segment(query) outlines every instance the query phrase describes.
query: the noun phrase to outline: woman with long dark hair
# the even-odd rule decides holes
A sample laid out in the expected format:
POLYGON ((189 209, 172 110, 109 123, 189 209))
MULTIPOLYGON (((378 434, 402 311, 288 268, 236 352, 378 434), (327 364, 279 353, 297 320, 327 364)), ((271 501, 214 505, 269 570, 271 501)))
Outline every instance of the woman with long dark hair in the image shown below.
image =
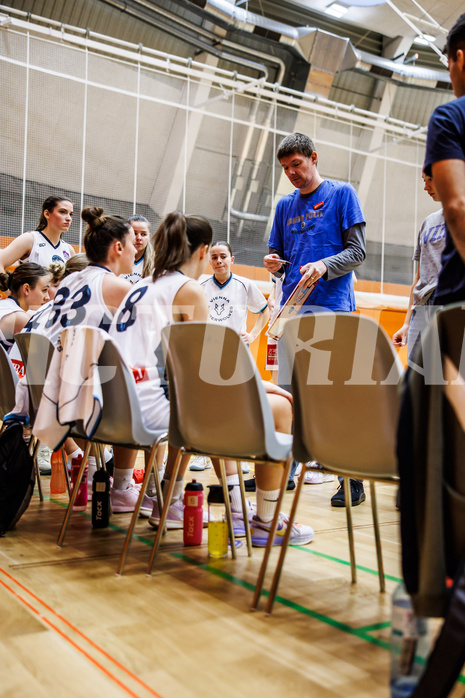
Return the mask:
POLYGON ((0 251, 0 272, 18 262, 34 262, 47 267, 53 262, 59 261, 65 263, 67 259, 74 255, 74 249, 61 238, 69 229, 73 214, 73 203, 67 199, 59 196, 49 196, 43 203, 40 217, 35 231, 26 232, 20 235, 5 248, 0 251))

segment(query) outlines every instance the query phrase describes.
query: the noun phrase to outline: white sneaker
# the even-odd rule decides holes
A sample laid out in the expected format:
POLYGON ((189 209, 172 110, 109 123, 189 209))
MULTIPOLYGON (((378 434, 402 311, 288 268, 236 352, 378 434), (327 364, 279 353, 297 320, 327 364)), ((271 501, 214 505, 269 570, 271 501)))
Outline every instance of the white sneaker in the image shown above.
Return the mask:
MULTIPOLYGON (((323 470, 316 471, 314 470, 310 470, 305 473, 304 482, 306 484, 311 484, 315 485, 324 483, 334 481, 334 475, 332 474, 323 472, 323 470)), ((312 462, 312 467, 321 469, 321 466, 315 461, 312 462)))
MULTIPOLYGON (((168 530, 183 529, 183 524, 184 506, 182 500, 179 499, 172 502, 168 510, 168 513, 166 521, 166 526, 168 530)), ((160 514, 157 500, 153 500, 153 508, 148 520, 150 525, 155 528, 158 528, 160 521, 160 514)), ((203 525, 208 526, 208 514, 204 510, 203 515, 203 525)))
MULTIPOLYGON (((110 494, 112 509, 113 513, 126 513, 134 511, 139 496, 140 488, 133 483, 125 490, 117 490, 111 487, 110 494)), ((154 501, 145 495, 140 510, 140 516, 149 517, 153 508, 154 501)))
POLYGON ((41 475, 51 475, 51 465, 50 461, 51 459, 52 449, 51 449, 41 442, 37 454, 37 461, 39 469, 41 475))
POLYGON ((241 465, 242 473, 246 474, 250 473, 250 466, 248 462, 241 461, 241 465))
POLYGON ((202 471, 211 468, 212 466, 211 462, 209 458, 205 456, 197 456, 192 458, 190 463, 189 470, 194 471, 202 471))

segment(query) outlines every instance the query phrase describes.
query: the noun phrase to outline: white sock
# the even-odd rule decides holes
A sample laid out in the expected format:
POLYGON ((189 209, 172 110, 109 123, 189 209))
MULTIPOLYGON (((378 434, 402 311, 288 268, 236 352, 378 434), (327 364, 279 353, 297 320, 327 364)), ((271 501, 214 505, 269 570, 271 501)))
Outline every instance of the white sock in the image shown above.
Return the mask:
POLYGON ((113 474, 114 480, 113 485, 113 489, 118 490, 125 490, 129 488, 133 480, 133 469, 120 469, 114 468, 114 472, 113 474))
POLYGON ((84 452, 78 447, 77 449, 70 454, 67 454, 67 467, 69 471, 71 468, 71 464, 73 459, 78 458, 81 456, 83 456, 84 452))
MULTIPOLYGON (((242 512, 242 504, 240 491, 239 480, 239 476, 237 473, 226 477, 226 481, 227 485, 233 485, 232 489, 229 492, 230 499, 231 503, 231 512, 242 512)), ((222 484, 221 477, 220 479, 220 484, 222 484)))
POLYGON ((77 449, 70 454, 67 455, 67 459, 70 461, 72 461, 72 459, 77 458, 80 456, 83 456, 84 453, 81 448, 78 447, 77 449))
POLYGON ((93 479, 93 477, 97 469, 96 458, 93 456, 89 456, 88 459, 88 474, 87 481, 89 485, 92 485, 93 479))
MULTIPOLYGON (((176 480, 174 487, 171 503, 182 498, 183 492, 184 478, 181 477, 176 480)), ((167 493, 170 481, 170 478, 165 477, 162 483, 162 489, 163 497, 165 498, 167 493)))
POLYGON ((261 490, 257 487, 256 491, 257 511, 257 515, 263 523, 267 523, 271 522, 275 513, 276 506, 280 490, 278 489, 270 491, 261 490))

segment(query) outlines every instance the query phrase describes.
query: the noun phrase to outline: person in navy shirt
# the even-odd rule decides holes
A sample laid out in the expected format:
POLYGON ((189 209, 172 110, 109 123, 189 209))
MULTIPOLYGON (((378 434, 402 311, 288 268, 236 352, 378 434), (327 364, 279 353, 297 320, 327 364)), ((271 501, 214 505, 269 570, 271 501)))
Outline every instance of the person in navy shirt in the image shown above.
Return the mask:
POLYGON ((445 246, 442 257, 442 264, 435 296, 435 304, 444 305, 465 299, 465 103, 465 14, 462 14, 448 34, 445 50, 448 57, 448 66, 454 93, 456 99, 435 109, 428 126, 426 153, 424 168, 427 175, 432 174, 439 197, 442 203, 447 230, 445 246))
MULTIPOLYGON (((356 309, 353 284, 353 270, 363 262, 366 256, 365 221, 359 199, 353 187, 348 183, 323 179, 317 168, 318 155, 312 140, 304 134, 294 133, 284 138, 278 146, 277 157, 286 175, 295 188, 294 192, 285 196, 278 202, 269 241, 269 254, 264 257, 264 265, 269 272, 283 279, 283 290, 281 304, 285 303, 297 284, 307 288, 317 280, 318 284, 306 301, 301 312, 313 312, 328 310, 351 312, 356 309), (288 263, 283 266, 281 260, 288 263)), ((352 505, 358 505, 366 499, 361 480, 351 480, 352 505)), ((345 507, 344 485, 341 480, 340 488, 330 501, 333 506, 345 507)), ((281 350, 278 342, 279 385, 289 385, 291 379, 282 371, 281 350)))

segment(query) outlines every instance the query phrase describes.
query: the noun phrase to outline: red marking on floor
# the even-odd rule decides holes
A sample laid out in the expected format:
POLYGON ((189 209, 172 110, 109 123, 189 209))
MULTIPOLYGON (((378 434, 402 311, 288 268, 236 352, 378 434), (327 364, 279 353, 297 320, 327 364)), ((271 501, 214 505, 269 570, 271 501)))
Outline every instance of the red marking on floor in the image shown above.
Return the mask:
MULTIPOLYGON (((0 572, 17 585, 25 592, 78 635, 104 656, 119 669, 125 673, 142 687, 156 698, 162 698, 162 696, 145 683, 129 670, 121 664, 103 649, 81 631, 63 617, 24 585, 3 569, 0 567, 0 572)), ((141 698, 134 693, 102 665, 64 633, 50 621, 39 613, 36 609, 0 579, 0 583, 27 607, 36 614, 46 623, 64 638, 112 680, 125 690, 127 693, 135 698, 141 698)))

